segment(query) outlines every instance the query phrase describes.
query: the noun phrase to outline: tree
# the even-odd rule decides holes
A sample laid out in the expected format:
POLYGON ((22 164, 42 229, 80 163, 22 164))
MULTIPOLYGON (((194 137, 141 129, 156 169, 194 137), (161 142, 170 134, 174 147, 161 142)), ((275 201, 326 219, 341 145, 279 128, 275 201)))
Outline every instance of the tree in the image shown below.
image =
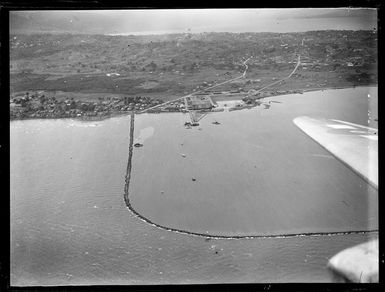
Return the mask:
POLYGON ((75 109, 76 107, 76 103, 73 99, 73 97, 70 104, 70 109, 75 109))
POLYGON ((46 100, 45 95, 41 95, 40 98, 40 103, 43 104, 44 104, 44 103, 46 100))

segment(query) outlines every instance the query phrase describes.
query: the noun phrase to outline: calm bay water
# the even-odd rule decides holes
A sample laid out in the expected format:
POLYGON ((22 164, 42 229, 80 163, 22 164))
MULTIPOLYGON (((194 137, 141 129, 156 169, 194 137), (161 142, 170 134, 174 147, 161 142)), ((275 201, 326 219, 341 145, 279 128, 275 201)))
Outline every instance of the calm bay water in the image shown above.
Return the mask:
MULTIPOLYGON (((71 120, 36 120, 11 122, 11 284, 17 285, 199 283, 331 281, 326 269, 327 259, 342 249, 366 240, 373 235, 363 234, 284 238, 231 239, 211 239, 166 231, 139 220, 126 208, 123 198, 124 182, 128 153, 129 117, 119 117, 97 122, 83 122, 71 120)), ((368 126, 368 93, 374 101, 378 93, 376 87, 363 87, 354 89, 335 90, 269 98, 272 107, 266 111, 263 107, 227 113, 214 113, 206 116, 199 127, 188 130, 182 126, 189 116, 180 113, 138 115, 135 119, 135 140, 144 143, 143 147, 134 149, 130 195, 131 203, 139 213, 159 224, 188 231, 222 235, 264 235, 289 233, 364 230, 378 229, 377 192, 292 124, 292 119, 301 115, 339 119, 368 126), (222 125, 212 125, 213 120, 219 121, 222 125)), ((376 127, 375 105, 371 110, 370 126, 376 127)))

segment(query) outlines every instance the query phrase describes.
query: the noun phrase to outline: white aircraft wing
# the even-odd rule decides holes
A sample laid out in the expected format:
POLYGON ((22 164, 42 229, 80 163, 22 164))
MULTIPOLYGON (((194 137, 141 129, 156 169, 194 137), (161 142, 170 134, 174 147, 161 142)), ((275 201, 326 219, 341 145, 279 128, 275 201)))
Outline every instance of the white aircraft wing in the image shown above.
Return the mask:
POLYGON ((377 238, 369 241, 341 251, 330 259, 327 266, 333 273, 334 279, 338 282, 372 283, 377 283, 379 280, 379 240, 377 238))
MULTIPOLYGON (((294 119, 293 122, 304 132, 366 180, 373 186, 378 189, 378 129, 368 127, 339 120, 318 119, 302 116, 294 119)), ((342 251, 333 256, 329 261, 328 266, 332 273, 335 282, 378 282, 379 261, 378 238, 342 251)))
POLYGON ((327 150, 366 180, 373 186, 378 189, 378 129, 368 127, 339 120, 329 119, 316 119, 304 116, 293 119, 294 124, 327 150))

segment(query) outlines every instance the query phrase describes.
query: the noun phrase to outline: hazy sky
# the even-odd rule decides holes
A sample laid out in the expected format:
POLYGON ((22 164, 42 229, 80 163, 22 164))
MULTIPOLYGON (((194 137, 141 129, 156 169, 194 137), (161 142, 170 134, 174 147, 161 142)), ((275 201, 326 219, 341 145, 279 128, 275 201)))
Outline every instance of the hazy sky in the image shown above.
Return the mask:
POLYGON ((364 29, 372 28, 376 23, 376 10, 328 9, 219 9, 215 10, 209 9, 202 10, 176 10, 146 11, 104 12, 105 13, 116 13, 124 17, 128 17, 124 20, 128 27, 137 28, 138 31, 149 30, 149 31, 164 30, 183 30, 191 29, 191 32, 216 31, 243 32, 264 32, 268 31, 279 32, 331 29, 364 29), (146 21, 146 19, 151 19, 151 21, 146 21), (141 22, 142 26, 137 25, 141 22))
POLYGON ((63 11, 13 12, 13 13, 26 16, 28 20, 39 15, 36 21, 43 26, 49 26, 49 22, 42 22, 43 17, 51 21, 56 28, 60 25, 73 25, 74 30, 78 26, 84 29, 104 29, 104 33, 142 34, 151 33, 184 32, 218 32, 222 31, 235 32, 289 32, 315 30, 336 29, 354 30, 363 29, 372 29, 377 26, 377 11, 373 9, 355 8, 337 8, 325 9, 301 8, 287 9, 184 9, 158 10, 121 10, 63 11), (58 19, 64 19, 64 23, 58 19))

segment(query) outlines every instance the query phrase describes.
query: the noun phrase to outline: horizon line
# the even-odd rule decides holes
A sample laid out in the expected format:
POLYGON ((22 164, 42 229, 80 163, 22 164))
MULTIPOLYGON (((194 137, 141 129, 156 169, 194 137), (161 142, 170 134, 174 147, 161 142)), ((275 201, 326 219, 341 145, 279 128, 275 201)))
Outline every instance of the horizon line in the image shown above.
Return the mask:
POLYGON ((324 31, 371 31, 377 32, 376 28, 371 29, 323 29, 303 31, 289 31, 285 32, 267 31, 253 31, 238 32, 228 31, 214 31, 192 32, 164 32, 148 31, 152 33, 146 33, 146 31, 140 32, 131 32, 123 33, 125 32, 108 33, 86 32, 57 31, 53 30, 47 31, 24 31, 21 29, 16 29, 13 31, 9 30, 9 34, 45 34, 62 34, 85 35, 94 35, 117 36, 149 36, 172 35, 193 35, 217 33, 218 34, 222 33, 235 34, 253 34, 264 33, 279 34, 300 33, 304 33, 324 31))

